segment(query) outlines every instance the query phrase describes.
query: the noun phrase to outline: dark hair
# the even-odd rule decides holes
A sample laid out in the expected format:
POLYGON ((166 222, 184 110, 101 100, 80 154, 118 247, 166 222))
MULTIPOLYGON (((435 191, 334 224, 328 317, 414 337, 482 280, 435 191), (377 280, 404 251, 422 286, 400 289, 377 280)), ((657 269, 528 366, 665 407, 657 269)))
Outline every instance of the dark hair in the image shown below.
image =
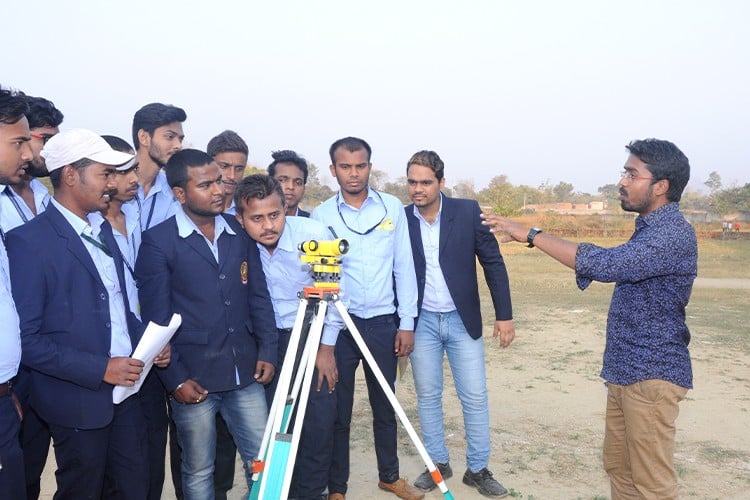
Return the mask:
POLYGON ((64 118, 63 113, 57 109, 51 101, 41 97, 27 96, 29 106, 29 110, 26 114, 29 124, 30 129, 33 129, 46 126, 53 127, 59 127, 64 118))
POLYGON ((248 157, 249 150, 245 141, 235 132, 231 130, 225 130, 210 140, 207 146, 207 152, 211 157, 215 157, 217 154, 225 152, 234 152, 241 153, 248 157))
POLYGON ((272 153, 273 162, 269 165, 267 169, 269 176, 273 177, 275 176, 276 168, 279 163, 292 163, 300 169, 303 174, 304 185, 306 184, 308 177, 308 166, 306 160, 298 155, 297 153, 291 150, 283 150, 279 151, 276 151, 272 153))
POLYGON ((444 177, 444 163, 436 152, 428 150, 423 150, 414 154, 407 163, 407 176, 410 165, 418 165, 430 168, 435 174, 435 175, 439 182, 444 177))
POLYGON ((654 182, 664 179, 668 180, 669 186, 667 193, 667 200, 673 202, 679 202, 683 191, 690 179, 690 167, 688 159, 678 147, 669 141, 650 138, 630 142, 626 147, 630 153, 644 163, 654 178, 654 182))
POLYGON ((166 165, 165 170, 168 183, 171 188, 178 187, 185 188, 187 183, 188 178, 187 169, 191 167, 200 167, 212 163, 213 159, 206 153, 202 151, 194 149, 183 149, 171 156, 166 165))
POLYGON ((285 197, 280 183, 271 176, 262 174, 253 174, 242 179, 237 185, 234 195, 235 210, 238 214, 242 214, 244 210, 243 202, 253 199, 257 199, 262 200, 270 196, 274 193, 278 194, 284 206, 285 202, 285 197))
POLYGON ((0 87, 0 123, 11 125, 16 123, 23 118, 28 111, 28 105, 27 98, 23 93, 16 91, 0 87))
POLYGON ((151 103, 144 106, 135 113, 132 126, 132 132, 133 142, 136 150, 140 148, 138 137, 139 130, 143 130, 152 136, 155 130, 160 127, 175 122, 184 122, 186 119, 186 114, 184 110, 176 106, 159 103, 151 103))
MULTIPOLYGON (((49 174, 50 182, 53 188, 56 189, 60 187, 61 183, 62 172, 65 166, 54 170, 49 174)), ((75 161, 70 164, 73 168, 79 171, 79 173, 89 166, 97 162, 87 158, 82 158, 82 159, 75 161)))
POLYGON ((111 148, 117 151, 128 153, 131 153, 135 150, 125 140, 119 137, 110 135, 100 135, 108 144, 111 148))
POLYGON ((338 149, 342 147, 350 152, 358 151, 363 149, 367 152, 368 162, 370 161, 372 151, 370 145, 362 139, 355 137, 345 137, 334 142, 329 149, 329 154, 332 164, 335 164, 334 152, 338 149))

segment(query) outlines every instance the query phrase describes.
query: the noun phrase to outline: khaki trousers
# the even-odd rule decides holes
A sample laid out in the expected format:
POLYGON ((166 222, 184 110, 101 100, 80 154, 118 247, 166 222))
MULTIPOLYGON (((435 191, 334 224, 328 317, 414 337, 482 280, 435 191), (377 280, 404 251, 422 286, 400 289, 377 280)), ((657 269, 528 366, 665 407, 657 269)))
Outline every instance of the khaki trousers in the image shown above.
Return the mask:
POLYGON ((608 383, 603 460, 605 470, 610 478, 612 500, 653 499, 665 500, 678 498, 678 485, 673 463, 675 436, 675 422, 679 412, 678 404, 685 396, 687 389, 662 380, 651 379, 624 386, 608 383))

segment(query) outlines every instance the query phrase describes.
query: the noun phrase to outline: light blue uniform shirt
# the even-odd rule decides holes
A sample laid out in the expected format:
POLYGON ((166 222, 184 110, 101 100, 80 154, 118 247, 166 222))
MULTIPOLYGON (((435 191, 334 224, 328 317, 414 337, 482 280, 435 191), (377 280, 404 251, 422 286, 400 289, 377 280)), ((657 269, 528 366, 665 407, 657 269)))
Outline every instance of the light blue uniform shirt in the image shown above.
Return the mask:
POLYGON ((94 239, 98 239, 104 218, 97 212, 88 215, 88 223, 70 211, 52 198, 51 202, 61 213, 79 236, 86 249, 91 257, 99 275, 107 291, 109 299, 110 326, 111 343, 109 357, 130 356, 133 349, 129 335, 125 305, 116 270, 114 260, 98 247, 80 236, 84 232, 94 239))
POLYGON ((400 319, 400 330, 414 330, 414 320, 417 315, 417 285, 406 216, 402 203, 395 197, 386 193, 380 193, 368 187, 368 195, 359 209, 346 204, 340 192, 320 205, 312 212, 311 217, 334 229, 337 237, 347 239, 350 245, 348 253, 343 256, 341 288, 347 300, 349 313, 365 319, 395 312, 394 281, 398 302, 398 315, 400 319), (367 235, 358 235, 352 229, 362 233, 372 229, 367 235))
MULTIPOLYGON (((307 218, 290 216, 285 219, 285 226, 274 252, 270 253, 264 245, 256 242, 270 295, 274 309, 277 329, 293 328, 300 301, 297 295, 302 289, 313 285, 310 266, 300 260, 301 253, 298 249, 299 243, 308 240, 331 240, 330 232, 319 222, 307 218)), ((335 345, 338 333, 345 325, 334 307, 330 307, 327 313, 321 342, 325 345, 335 345)))
POLYGON ((166 175, 163 170, 159 170, 154 183, 145 199, 142 186, 139 183, 138 192, 135 198, 126 204, 134 204, 140 210, 141 230, 144 231, 162 222, 176 213, 180 206, 167 182, 166 175))
MULTIPOLYGON (((12 229, 21 225, 35 217, 34 214, 23 199, 9 186, 0 185, 0 226, 6 233, 12 229)), ((38 179, 32 178, 29 186, 33 193, 36 212, 38 214, 42 213, 46 208, 51 198, 47 189, 38 179)))
POLYGON ((0 319, 0 366, 0 383, 4 383, 16 376, 21 358, 21 346, 19 320, 11 292, 9 262, 4 242, 0 241, 0 319))
POLYGON ((213 242, 208 239, 185 213, 180 205, 175 213, 175 217, 178 229, 178 234, 182 239, 186 238, 195 232, 203 238, 211 251, 217 263, 219 263, 219 250, 218 246, 219 238, 224 231, 231 235, 236 234, 221 215, 215 216, 215 225, 213 242))
POLYGON ((451 296, 440 265, 439 258, 440 225, 442 210, 442 193, 440 199, 440 205, 437 217, 434 223, 430 224, 424 219, 416 206, 413 207, 414 215, 420 222, 420 230, 426 265, 425 285, 422 309, 433 312, 450 312, 457 309, 451 296))
MULTIPOLYGON (((140 311, 137 286, 134 275, 135 262, 141 241, 141 236, 139 216, 137 206, 127 203, 121 205, 121 210, 125 217, 126 229, 126 235, 121 234, 116 228, 112 228, 114 237, 124 261, 124 273, 126 290, 129 303, 130 309, 140 321, 140 311)), ((97 217, 104 217, 100 214, 91 214, 88 218, 97 217)))

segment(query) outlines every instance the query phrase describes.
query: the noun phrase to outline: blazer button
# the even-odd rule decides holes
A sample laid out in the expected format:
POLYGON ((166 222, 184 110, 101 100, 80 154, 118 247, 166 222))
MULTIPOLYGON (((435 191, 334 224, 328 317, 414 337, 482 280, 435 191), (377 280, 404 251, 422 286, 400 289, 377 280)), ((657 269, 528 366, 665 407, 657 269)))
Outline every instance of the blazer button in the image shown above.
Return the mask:
POLYGON ((226 277, 226 275, 222 273, 222 274, 219 275, 219 279, 222 280, 224 280, 226 277))
POLYGON ((110 328, 111 327, 111 323, 110 322, 106 322, 105 324, 106 328, 110 328))
POLYGON ((226 306, 230 306, 231 305, 231 301, 228 299, 227 300, 226 299, 224 303, 226 306))
POLYGON ((234 332, 234 328, 233 327, 229 327, 228 329, 228 333, 232 333, 234 332))
POLYGON ((100 299, 104 301, 106 300, 106 294, 102 293, 100 295, 100 299))

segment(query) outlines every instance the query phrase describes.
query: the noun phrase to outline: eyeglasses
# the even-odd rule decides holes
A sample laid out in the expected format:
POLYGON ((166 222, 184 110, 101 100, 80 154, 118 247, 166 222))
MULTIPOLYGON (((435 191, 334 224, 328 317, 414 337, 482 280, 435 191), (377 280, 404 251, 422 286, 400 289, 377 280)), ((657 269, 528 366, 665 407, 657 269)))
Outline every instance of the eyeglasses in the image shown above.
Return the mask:
POLYGON ((342 213, 340 208, 340 204, 337 203, 337 208, 339 216, 347 229, 352 232, 358 235, 363 236, 370 234, 373 231, 379 226, 380 226, 388 215, 387 208, 379 192, 373 189, 372 192, 376 194, 380 201, 381 206, 383 207, 384 213, 381 219, 374 225, 365 231, 361 232, 352 228, 346 221, 342 213))
POLYGON ((620 177, 621 179, 625 179, 629 182, 633 181, 634 180, 653 180, 653 177, 638 176, 633 173, 632 171, 627 171, 627 170, 620 173, 620 177))
POLYGON ((56 134, 43 134, 31 133, 30 135, 35 138, 41 140, 43 145, 47 145, 45 144, 56 134))

